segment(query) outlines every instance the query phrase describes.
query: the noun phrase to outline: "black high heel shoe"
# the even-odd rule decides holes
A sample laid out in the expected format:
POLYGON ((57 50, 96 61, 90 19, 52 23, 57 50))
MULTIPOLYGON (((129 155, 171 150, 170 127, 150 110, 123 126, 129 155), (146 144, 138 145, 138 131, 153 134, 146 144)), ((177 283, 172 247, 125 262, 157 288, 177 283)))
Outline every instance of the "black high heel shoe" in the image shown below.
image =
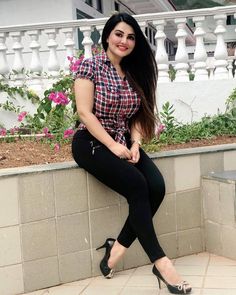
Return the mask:
POLYGON ((112 278, 114 274, 114 270, 108 267, 108 261, 110 257, 110 253, 115 241, 115 239, 111 238, 107 238, 109 239, 106 239, 105 243, 101 246, 96 249, 97 250, 104 248, 106 249, 105 254, 103 258, 100 263, 100 269, 104 277, 108 279, 112 278))
POLYGON ((191 287, 186 287, 189 285, 186 281, 182 281, 181 283, 175 285, 171 285, 165 280, 157 269, 155 265, 154 265, 152 270, 153 274, 157 277, 160 290, 161 288, 161 281, 163 281, 166 285, 170 293, 175 294, 188 294, 190 293, 192 289, 191 287))

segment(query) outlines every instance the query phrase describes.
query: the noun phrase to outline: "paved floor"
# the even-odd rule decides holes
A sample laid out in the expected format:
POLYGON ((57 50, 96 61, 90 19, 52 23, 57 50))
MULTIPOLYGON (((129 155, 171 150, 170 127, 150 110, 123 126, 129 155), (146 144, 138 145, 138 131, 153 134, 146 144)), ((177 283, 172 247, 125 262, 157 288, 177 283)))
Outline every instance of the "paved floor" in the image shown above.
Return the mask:
MULTIPOLYGON (((29 293, 26 295, 78 295, 80 294, 87 295, 156 295, 169 294, 166 287, 164 286, 159 290, 156 278, 151 273, 151 265, 148 265, 116 273, 114 277, 110 280, 105 279, 101 276, 75 282, 69 283, 55 287, 50 288, 29 293)), ((232 260, 222 257, 207 253, 199 253, 201 254, 186 256, 173 260, 174 263, 178 271, 193 287, 192 294, 203 295, 236 295, 236 260, 232 260)))

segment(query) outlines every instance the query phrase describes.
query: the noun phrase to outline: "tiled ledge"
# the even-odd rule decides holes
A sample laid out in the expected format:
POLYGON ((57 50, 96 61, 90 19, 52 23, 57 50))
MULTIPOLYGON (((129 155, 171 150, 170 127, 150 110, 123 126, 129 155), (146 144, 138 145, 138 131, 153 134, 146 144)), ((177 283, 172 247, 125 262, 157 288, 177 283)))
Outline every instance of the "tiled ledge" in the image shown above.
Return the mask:
MULTIPOLYGON (((17 294, 88 277, 94 276, 100 273, 98 267, 99 261, 105 252, 94 250, 109 236, 116 237, 127 215, 128 207, 124 198, 106 187, 78 166, 73 162, 45 165, 40 165, 18 168, 0 169, 0 185, 1 189, 0 198, 0 238, 1 242, 0 253, 0 281, 6 282, 4 285, 0 284, 0 294, 17 294)), ((201 177, 212 172, 236 170, 236 145, 230 145, 207 147, 157 153, 152 155, 152 159, 164 176, 166 184, 166 197, 160 209, 153 220, 160 241, 168 256, 173 258, 205 251, 204 218, 204 212, 202 207, 201 182, 201 177)), ((149 262, 138 242, 135 242, 128 254, 119 265, 120 270, 143 265, 149 262)))

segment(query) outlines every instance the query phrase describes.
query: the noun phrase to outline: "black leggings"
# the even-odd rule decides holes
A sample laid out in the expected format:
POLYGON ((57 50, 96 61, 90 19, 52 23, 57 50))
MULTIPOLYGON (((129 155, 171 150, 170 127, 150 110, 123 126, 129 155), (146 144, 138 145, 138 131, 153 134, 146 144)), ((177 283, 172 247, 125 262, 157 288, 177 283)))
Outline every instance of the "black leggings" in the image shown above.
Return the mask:
MULTIPOLYGON (((143 248, 147 254, 151 262, 153 262, 160 258, 166 256, 160 245, 156 236, 152 220, 164 197, 165 193, 165 186, 163 178, 157 167, 140 147, 140 161, 136 164, 132 164, 125 160, 121 159, 114 154, 105 146, 97 140, 86 130, 79 130, 74 136, 72 144, 72 150, 73 156, 78 165, 83 168, 103 183, 126 198, 129 205, 129 215, 117 239, 120 244, 127 248, 130 246, 137 237, 143 248)), ((128 148, 130 145, 130 141, 127 137, 128 143, 128 148)))

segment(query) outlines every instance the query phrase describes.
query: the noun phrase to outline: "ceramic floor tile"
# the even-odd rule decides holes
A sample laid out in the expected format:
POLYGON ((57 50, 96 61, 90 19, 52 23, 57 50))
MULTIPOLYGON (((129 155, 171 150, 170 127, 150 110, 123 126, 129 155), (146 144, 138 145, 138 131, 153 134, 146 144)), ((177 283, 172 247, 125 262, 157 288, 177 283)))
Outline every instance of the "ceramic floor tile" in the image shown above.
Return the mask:
POLYGON ((207 270, 207 276, 227 276, 231 277, 236 276, 236 265, 228 266, 221 265, 223 266, 217 265, 210 265, 207 270))
POLYGON ((193 275, 193 276, 197 275, 204 276, 206 272, 207 266, 203 264, 204 265, 181 265, 177 264, 175 265, 176 269, 181 276, 189 275, 193 275))
POLYGON ((213 255, 213 253, 210 257, 209 265, 236 265, 236 260, 233 260, 225 257, 213 255))
MULTIPOLYGON (((202 295, 201 293, 201 289, 197 288, 193 288, 190 294, 193 295, 202 295)), ((167 288, 163 288, 159 293, 159 295, 170 295, 170 293, 167 288)))
POLYGON ((143 286, 156 287, 158 284, 156 277, 153 275, 134 275, 136 276, 131 276, 126 285, 127 286, 135 286, 133 287, 143 286))
POLYGON ((88 286, 87 288, 80 293, 78 294, 89 295, 119 295, 121 291, 122 287, 123 286, 117 287, 119 286, 88 286))
POLYGON ((126 287, 126 289, 125 287, 121 293, 121 295, 158 295, 159 291, 158 292, 158 288, 146 287, 126 287))
POLYGON ((115 276, 111 279, 107 279, 101 276, 95 278, 89 285, 89 287, 100 286, 110 287, 111 286, 121 286, 125 285, 125 284, 129 279, 129 275, 122 275, 116 274, 118 275, 113 275, 115 276))
POLYGON ((202 295, 235 295, 236 293, 236 289, 204 289, 202 293, 202 295))
POLYGON ((182 257, 176 259, 174 263, 176 265, 207 265, 209 261, 209 257, 210 257, 208 253, 203 252, 203 253, 196 254, 182 257))
POLYGON ((83 286, 69 286, 61 285, 63 286, 59 286, 51 288, 48 291, 47 295, 78 295, 82 293, 82 291, 87 287, 83 286))
POLYGON ((94 279, 97 279, 95 278, 90 278, 86 279, 77 281, 64 284, 66 286, 72 286, 70 285, 75 286, 86 286, 90 284, 94 279))
POLYGON ((147 265, 143 266, 136 268, 133 274, 134 275, 153 275, 152 272, 152 265, 147 265))
POLYGON ((209 276, 205 278, 204 288, 214 288, 223 289, 221 288, 228 289, 235 289, 236 287, 236 278, 234 277, 223 277, 215 276, 209 277, 209 276))

